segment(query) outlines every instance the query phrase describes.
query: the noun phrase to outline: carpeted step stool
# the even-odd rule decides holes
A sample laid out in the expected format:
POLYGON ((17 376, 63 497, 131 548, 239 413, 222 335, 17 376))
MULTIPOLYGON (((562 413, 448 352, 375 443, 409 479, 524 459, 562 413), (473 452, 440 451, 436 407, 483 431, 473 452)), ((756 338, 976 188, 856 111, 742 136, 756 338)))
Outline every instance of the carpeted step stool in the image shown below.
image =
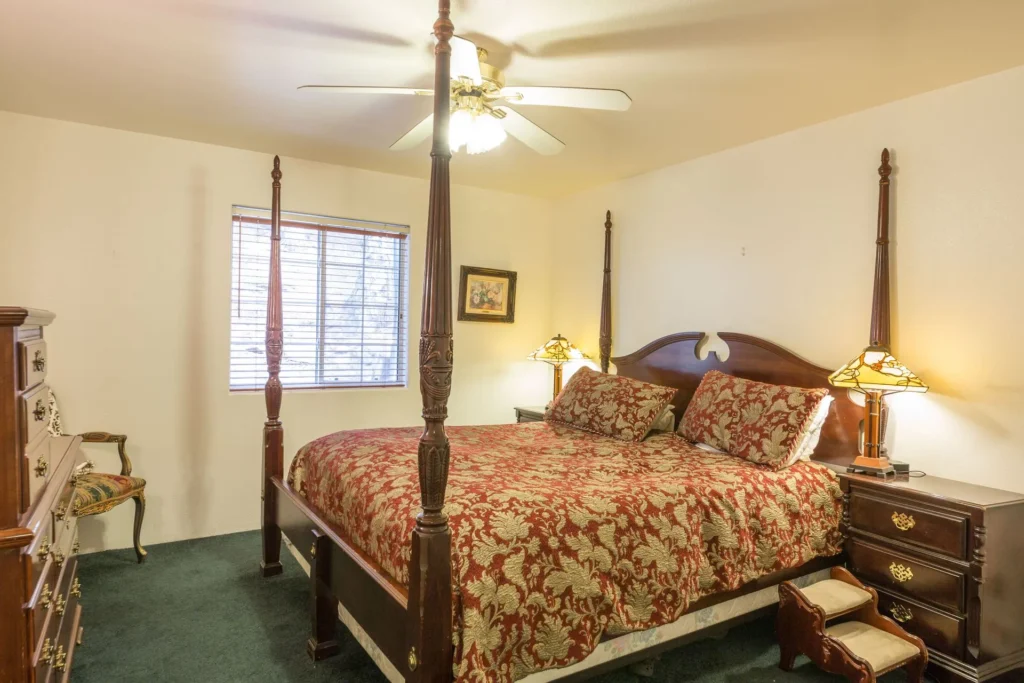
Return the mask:
POLYGON ((777 621, 777 633, 781 651, 780 668, 791 672, 798 654, 804 654, 822 670, 844 676, 853 683, 875 683, 876 677, 905 666, 909 683, 921 683, 928 658, 927 649, 921 639, 908 633, 893 621, 878 612, 878 595, 874 589, 863 585, 846 568, 834 567, 831 572, 831 578, 801 589, 788 581, 779 585, 780 600, 777 621))

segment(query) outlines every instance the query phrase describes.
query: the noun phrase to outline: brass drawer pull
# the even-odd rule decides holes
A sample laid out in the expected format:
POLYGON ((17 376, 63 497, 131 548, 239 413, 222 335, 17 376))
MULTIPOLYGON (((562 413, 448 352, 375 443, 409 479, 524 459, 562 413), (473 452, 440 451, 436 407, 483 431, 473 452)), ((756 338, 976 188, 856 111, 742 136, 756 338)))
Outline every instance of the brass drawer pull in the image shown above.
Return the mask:
POLYGON ((45 366, 46 362, 44 357, 42 351, 37 349, 34 353, 34 357, 32 361, 33 368, 35 372, 42 372, 45 370, 45 366))
POLYGON ((72 555, 77 555, 80 551, 80 542, 78 538, 76 538, 73 544, 71 549, 72 555))
POLYGON ((895 620, 900 623, 906 623, 912 620, 913 614, 909 608, 901 604, 894 604, 890 608, 890 613, 895 620))
POLYGON ((80 598, 82 597, 81 589, 81 585, 78 577, 75 576, 70 590, 70 594, 75 597, 80 598))
POLYGON ((913 571, 908 567, 894 562, 890 565, 889 570, 894 579, 901 583, 907 582, 913 579, 913 571))
POLYGON ((54 660, 53 667, 56 671, 63 672, 66 668, 66 653, 65 653, 62 645, 58 645, 54 660))
POLYGON ((48 584, 49 583, 45 583, 42 590, 40 594, 40 599, 39 603, 44 609, 48 610, 51 604, 51 597, 52 593, 48 584))
POLYGON ((891 519, 896 527, 900 530, 905 532, 913 529, 916 523, 912 515, 908 515, 901 512, 894 512, 891 519))
POLYGON ((63 553, 64 552, 58 551, 54 551, 52 555, 53 560, 58 568, 62 566, 66 558, 63 553))
POLYGON ((41 562, 44 561, 50 550, 50 544, 47 540, 43 540, 40 545, 36 552, 37 559, 41 562))
POLYGON ((47 460, 43 457, 39 457, 35 466, 34 471, 36 477, 41 478, 45 477, 48 470, 48 464, 47 460))
POLYGON ((68 504, 66 502, 58 507, 54 514, 56 520, 60 521, 64 520, 67 515, 68 504))
POLYGON ((47 411, 43 399, 39 398, 41 399, 37 399, 34 410, 32 412, 35 421, 41 422, 45 420, 46 415, 47 411))
POLYGON ((55 598, 54 605, 54 609, 55 613, 59 616, 64 614, 65 609, 66 605, 66 600, 63 595, 59 595, 55 598))

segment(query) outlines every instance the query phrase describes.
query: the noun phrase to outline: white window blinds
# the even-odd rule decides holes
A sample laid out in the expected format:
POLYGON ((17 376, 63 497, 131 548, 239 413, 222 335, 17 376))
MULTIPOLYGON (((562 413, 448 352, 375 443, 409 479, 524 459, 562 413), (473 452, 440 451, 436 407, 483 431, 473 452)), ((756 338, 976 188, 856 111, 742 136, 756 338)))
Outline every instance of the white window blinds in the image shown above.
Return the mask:
MULTIPOLYGON (((281 261, 284 346, 280 379, 285 388, 405 386, 407 382, 408 236, 406 227, 281 212, 281 261)), ((267 299, 269 283, 270 231, 269 213, 264 210, 233 208, 230 374, 231 390, 262 389, 268 379, 265 351, 267 299)))

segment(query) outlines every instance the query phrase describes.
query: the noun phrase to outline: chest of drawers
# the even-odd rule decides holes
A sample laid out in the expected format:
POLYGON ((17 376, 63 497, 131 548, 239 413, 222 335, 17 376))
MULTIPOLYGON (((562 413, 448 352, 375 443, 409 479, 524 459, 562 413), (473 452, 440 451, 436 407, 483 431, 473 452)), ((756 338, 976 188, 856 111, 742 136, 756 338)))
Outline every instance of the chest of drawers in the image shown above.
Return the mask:
POLYGON ((930 656, 929 673, 940 681, 1024 681, 1024 495, 933 477, 889 479, 844 474, 840 476, 844 497, 843 527, 848 539, 846 547, 850 569, 860 579, 878 589, 881 610, 927 643, 930 656))
POLYGON ((54 314, 31 309, 0 307, 0 587, 0 683, 68 681, 74 650, 81 636, 80 584, 76 575, 78 546, 74 480, 83 461, 79 437, 50 437, 47 427, 50 418, 47 387, 48 353, 43 334, 54 314))

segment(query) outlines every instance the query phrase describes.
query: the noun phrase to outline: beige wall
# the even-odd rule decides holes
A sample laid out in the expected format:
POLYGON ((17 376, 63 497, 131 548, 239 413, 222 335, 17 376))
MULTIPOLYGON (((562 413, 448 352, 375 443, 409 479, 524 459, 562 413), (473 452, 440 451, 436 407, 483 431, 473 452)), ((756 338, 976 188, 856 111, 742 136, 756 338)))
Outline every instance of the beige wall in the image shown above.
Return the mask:
POLYGON ((741 331, 768 338, 819 364, 837 368, 868 342, 879 153, 884 145, 894 150, 894 344, 897 355, 933 387, 931 393, 894 399, 893 454, 930 473, 1024 492, 1024 359, 1024 305, 1024 68, 1018 68, 577 194, 560 202, 555 218, 571 246, 559 264, 554 321, 568 337, 596 345, 603 211, 610 207, 614 218, 614 353, 625 354, 661 335, 682 330, 741 331))
MULTIPOLYGON (((60 398, 66 427, 71 431, 104 430, 126 433, 137 473, 149 480, 144 542, 152 543, 259 527, 260 445, 264 408, 262 395, 228 393, 231 205, 269 206, 271 157, 263 154, 0 112, 0 205, 4 209, 0 258, 0 303, 52 309, 58 316, 47 332, 52 358, 49 377, 60 398)), ((551 205, 548 201, 458 186, 453 194, 453 263, 518 270, 518 291, 515 324, 455 323, 456 364, 450 423, 511 422, 513 405, 542 403, 549 390, 549 368, 523 358, 551 334, 548 249, 535 247, 549 232, 551 205)), ((425 181, 285 158, 282 163, 284 209, 393 222, 412 226, 410 330, 415 343, 418 330, 428 185, 425 181)), ((420 397, 412 342, 410 388, 287 392, 283 404, 287 458, 307 440, 345 428, 419 424, 420 397)), ((81 525, 84 549, 130 546, 132 505, 126 505, 81 525)), ((117 471, 114 452, 89 450, 103 470, 117 471)))

